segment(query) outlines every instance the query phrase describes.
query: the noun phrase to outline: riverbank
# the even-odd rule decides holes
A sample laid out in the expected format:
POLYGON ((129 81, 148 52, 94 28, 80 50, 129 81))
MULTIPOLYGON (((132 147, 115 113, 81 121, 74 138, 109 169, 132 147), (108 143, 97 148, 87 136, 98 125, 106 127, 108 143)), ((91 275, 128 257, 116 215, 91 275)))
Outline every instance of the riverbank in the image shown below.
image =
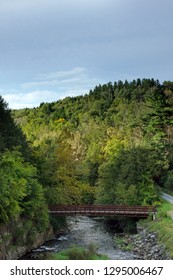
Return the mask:
POLYGON ((170 203, 164 200, 163 201, 162 205, 158 208, 158 212, 156 221, 154 222, 148 222, 147 226, 149 231, 152 231, 157 233, 159 244, 163 244, 165 248, 169 254, 172 260, 173 258, 173 222, 172 217, 173 205, 170 203))
POLYGON ((46 231, 41 233, 33 232, 33 227, 26 221, 22 221, 9 224, 7 227, 0 230, 0 259, 17 259, 29 252, 25 259, 30 258, 36 259, 41 257, 40 253, 43 254, 47 252, 54 252, 56 253, 67 249, 72 245, 84 246, 86 249, 91 243, 97 245, 99 255, 100 254, 107 255, 111 259, 141 259, 162 260, 173 259, 173 220, 169 214, 173 209, 173 205, 167 202, 163 202, 163 204, 159 207, 157 216, 155 221, 147 220, 141 220, 138 224, 138 230, 137 234, 127 233, 132 226, 124 222, 126 229, 123 234, 116 233, 113 241, 113 233, 106 230, 110 227, 111 231, 111 224, 106 223, 106 228, 101 218, 77 217, 71 217, 68 219, 68 228, 66 224, 63 231, 59 229, 63 227, 63 222, 57 231, 59 234, 56 238, 51 228, 46 231), (48 241, 44 245, 44 241, 48 241), (31 251, 34 247, 35 249, 31 251))
POLYGON ((0 228, 0 260, 14 260, 18 259, 24 255, 28 252, 44 243, 44 242, 53 238, 54 234, 51 226, 44 231, 40 232, 36 231, 35 227, 32 225, 31 221, 27 221, 23 219, 21 219, 16 221, 12 221, 0 228))
POLYGON ((87 249, 92 247, 97 249, 96 252, 99 256, 102 255, 107 256, 108 259, 113 260, 127 260, 136 259, 135 255, 129 252, 126 252, 116 247, 114 241, 114 236, 112 231, 103 218, 82 216, 75 216, 67 218, 68 229, 63 233, 57 236, 53 239, 43 244, 22 258, 31 260, 34 259, 46 259, 48 254, 60 253, 60 252, 68 250, 73 246, 76 248, 83 248, 87 249))
POLYGON ((124 251, 129 251, 137 256, 137 259, 146 260, 170 260, 171 258, 164 245, 159 244, 157 234, 156 232, 148 232, 148 230, 147 229, 143 229, 140 233, 132 235, 130 235, 126 234, 120 237, 116 235, 116 243, 119 248, 126 250, 124 251))
POLYGON ((164 260, 173 259, 173 221, 170 214, 173 210, 173 206, 169 202, 163 201, 162 206, 158 207, 158 211, 157 216, 155 221, 151 221, 150 219, 140 221, 138 225, 138 233, 133 235, 126 234, 119 236, 115 235, 115 242, 121 249, 129 251, 137 255, 142 259, 147 260, 151 259, 154 260, 164 260))

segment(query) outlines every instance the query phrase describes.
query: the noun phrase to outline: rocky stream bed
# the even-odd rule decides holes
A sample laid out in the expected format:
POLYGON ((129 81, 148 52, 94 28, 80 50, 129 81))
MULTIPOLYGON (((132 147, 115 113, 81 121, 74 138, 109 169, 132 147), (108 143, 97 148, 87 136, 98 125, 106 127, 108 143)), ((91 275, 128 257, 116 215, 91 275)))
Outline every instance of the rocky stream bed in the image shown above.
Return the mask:
POLYGON ((74 244, 86 248, 91 244, 95 244, 97 248, 97 253, 107 255, 109 259, 116 260, 121 259, 128 260, 132 259, 145 260, 167 260, 171 259, 169 255, 163 246, 159 244, 156 232, 148 232, 147 228, 142 229, 136 233, 125 233, 117 231, 113 233, 109 228, 110 227, 105 226, 104 220, 96 218, 83 217, 77 216, 79 217, 70 217, 68 220, 68 230, 62 234, 59 235, 55 238, 45 243, 31 251, 30 253, 24 256, 24 259, 38 259, 48 252, 58 252, 70 248, 70 246, 74 244))
POLYGON ((137 256, 138 259, 145 260, 169 260, 171 259, 168 253, 163 245, 159 244, 157 234, 157 232, 150 232, 146 229, 142 229, 139 233, 131 235, 127 234, 117 235, 115 235, 115 239, 119 240, 118 245, 119 248, 130 251, 132 253, 137 256))

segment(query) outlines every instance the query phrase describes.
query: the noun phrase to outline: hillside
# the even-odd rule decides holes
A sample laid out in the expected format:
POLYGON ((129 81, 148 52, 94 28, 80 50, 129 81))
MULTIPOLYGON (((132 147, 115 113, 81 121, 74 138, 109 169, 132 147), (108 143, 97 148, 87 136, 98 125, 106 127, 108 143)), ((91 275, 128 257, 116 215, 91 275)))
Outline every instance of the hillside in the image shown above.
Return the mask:
POLYGON ((138 79, 131 82, 124 82, 120 81, 97 86, 84 96, 70 97, 51 103, 42 103, 38 108, 19 110, 14 111, 13 114, 16 124, 20 126, 26 137, 32 150, 32 155, 39 171, 39 179, 44 189, 47 203, 101 203, 150 205, 159 203, 159 189, 172 189, 173 167, 173 158, 171 153, 173 141, 172 115, 173 103, 173 82, 160 83, 152 79, 138 79))
POLYGON ((91 204, 95 203, 104 204, 153 205, 160 205, 160 191, 172 191, 173 171, 173 158, 172 154, 173 142, 173 82, 166 82, 162 84, 152 79, 139 79, 129 83, 120 81, 97 86, 84 96, 70 97, 51 103, 43 103, 37 108, 10 111, 4 100, 0 96, 0 177, 1 183, 0 190, 0 259, 9 258, 16 258, 32 248, 49 238, 50 224, 56 229, 61 228, 64 223, 64 219, 48 217, 48 204, 91 204))

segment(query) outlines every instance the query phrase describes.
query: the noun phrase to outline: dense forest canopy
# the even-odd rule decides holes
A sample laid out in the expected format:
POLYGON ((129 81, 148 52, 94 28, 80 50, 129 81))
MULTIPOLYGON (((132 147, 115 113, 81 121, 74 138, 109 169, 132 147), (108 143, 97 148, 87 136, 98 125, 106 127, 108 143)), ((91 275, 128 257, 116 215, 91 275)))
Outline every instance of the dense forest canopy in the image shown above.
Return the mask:
POLYGON ((1 117, 0 130, 0 139, 1 191, 0 196, 1 220, 5 221, 14 215, 32 215, 32 219, 38 219, 39 224, 46 226, 46 209, 44 218, 41 222, 36 214, 48 205, 57 203, 66 204, 99 203, 141 205, 159 204, 159 193, 161 189, 171 189, 173 181, 173 158, 172 154, 173 136, 173 82, 166 81, 161 85, 158 80, 150 79, 138 79, 131 82, 124 82, 120 81, 97 86, 84 96, 70 97, 51 103, 41 103, 39 108, 15 110, 11 114, 4 101, 0 99, 0 113, 1 117), (34 200, 39 200, 36 210, 34 200), (9 167, 11 172, 7 173, 9 167))
POLYGON ((29 228, 35 227, 39 231, 45 230, 48 225, 48 217, 47 206, 42 185, 39 182, 37 174, 37 168, 32 163, 32 154, 26 139, 20 128, 15 124, 7 105, 4 100, 0 97, 0 224, 8 223, 13 219, 24 218, 31 222, 29 228))

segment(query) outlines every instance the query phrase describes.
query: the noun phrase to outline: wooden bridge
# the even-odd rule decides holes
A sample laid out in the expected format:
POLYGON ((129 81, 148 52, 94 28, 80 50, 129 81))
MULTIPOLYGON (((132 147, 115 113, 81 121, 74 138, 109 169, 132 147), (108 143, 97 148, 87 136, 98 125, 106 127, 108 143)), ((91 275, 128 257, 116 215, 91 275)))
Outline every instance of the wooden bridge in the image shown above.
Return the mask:
POLYGON ((52 205, 50 206, 49 207, 49 212, 50 214, 67 216, 75 215, 94 216, 120 216, 139 217, 143 218, 142 217, 146 218, 147 217, 151 214, 155 219, 156 209, 156 208, 152 206, 136 206, 116 205, 52 205))

